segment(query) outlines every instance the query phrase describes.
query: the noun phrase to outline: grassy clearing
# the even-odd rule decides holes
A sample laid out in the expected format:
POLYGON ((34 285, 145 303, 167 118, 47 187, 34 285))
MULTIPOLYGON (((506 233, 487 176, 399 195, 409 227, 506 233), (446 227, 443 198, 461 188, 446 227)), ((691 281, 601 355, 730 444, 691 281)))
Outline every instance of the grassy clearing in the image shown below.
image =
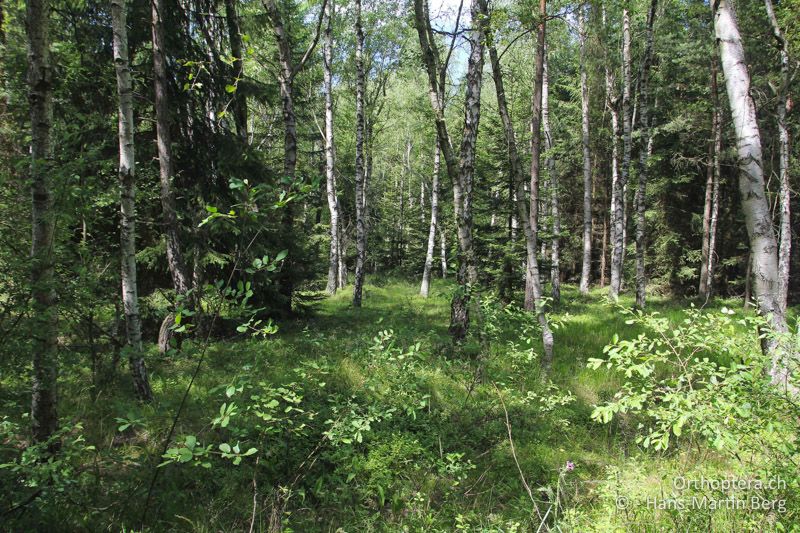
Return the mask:
MULTIPOLYGON (((586 368, 587 358, 602 356, 603 348, 615 334, 628 339, 638 334, 597 289, 584 299, 573 286, 564 288, 563 303, 553 315, 557 320, 555 361, 549 381, 539 371, 537 338, 528 347, 519 317, 500 315, 474 321, 474 329, 494 327, 490 334, 454 350, 447 333, 451 284, 436 282, 428 300, 418 297, 416 285, 389 280, 367 285, 363 309, 352 309, 348 290, 317 303, 308 317, 281 324, 279 333, 268 340, 230 339, 212 344, 173 438, 180 445, 189 434, 216 452, 221 442, 259 449, 237 466, 217 455, 205 459, 163 466, 147 520, 154 529, 237 531, 248 527, 253 516, 258 531, 280 522, 284 529, 298 531, 454 531, 534 531, 541 522, 519 474, 521 469, 541 515, 556 500, 562 504, 553 510, 564 531, 617 531, 639 524, 647 531, 694 525, 683 516, 643 507, 617 509, 620 495, 638 500, 664 490, 675 475, 733 473, 735 467, 702 446, 688 443, 666 453, 644 452, 634 444, 635 422, 623 416, 605 427, 589 419, 594 405, 612 396, 622 383, 616 374, 586 368), (212 423, 222 404, 238 406, 226 428, 212 423), (509 443, 506 411, 513 436, 514 451, 509 443), (258 417, 268 409, 272 420, 258 417)), ((88 378, 69 365, 63 377, 65 404, 63 418, 84 421, 85 440, 93 446, 92 507, 77 507, 70 512, 88 524, 138 525, 154 462, 198 358, 198 347, 188 342, 183 353, 163 359, 150 355, 151 378, 158 402, 145 408, 132 403, 124 377, 93 400, 84 385, 88 378)), ((649 308, 679 322, 689 302, 652 297, 649 308)), ((736 513, 721 512, 703 526, 715 532, 746 525, 736 513)), ((740 307, 740 302, 714 301, 709 307, 740 307)), ((756 342, 743 331, 742 342, 756 342)))

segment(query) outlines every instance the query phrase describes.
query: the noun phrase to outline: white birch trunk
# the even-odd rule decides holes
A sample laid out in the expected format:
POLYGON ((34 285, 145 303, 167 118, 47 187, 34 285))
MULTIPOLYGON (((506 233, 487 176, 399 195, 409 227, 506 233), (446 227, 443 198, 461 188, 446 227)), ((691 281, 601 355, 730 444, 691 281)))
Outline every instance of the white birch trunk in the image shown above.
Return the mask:
MULTIPOLYGON (((733 11, 727 0, 713 0, 715 33, 718 42, 729 102, 736 133, 739 164, 739 185, 752 257, 753 285, 758 308, 761 314, 768 319, 771 327, 777 332, 782 333, 787 331, 783 309, 779 300, 780 284, 778 269, 778 246, 772 224, 771 214, 765 192, 761 143, 754 102, 750 93, 750 79, 745 60, 743 44, 733 11)), ((790 371, 786 358, 789 354, 773 341, 768 340, 762 345, 774 360, 770 372, 775 385, 787 387, 790 371)))
POLYGON ((355 22, 356 44, 355 60, 356 64, 356 149, 355 172, 356 240, 356 246, 357 250, 353 302, 353 307, 361 307, 366 257, 366 230, 364 193, 365 183, 364 141, 365 129, 364 101, 365 95, 365 78, 363 57, 364 49, 364 34, 362 26, 361 9, 361 0, 355 0, 355 22))
POLYGON ((440 154, 439 140, 437 135, 434 151, 434 157, 432 181, 430 197, 431 201, 431 214, 426 255, 420 292, 423 297, 428 297, 429 293, 432 267, 435 248, 435 242, 438 225, 438 194, 439 190, 440 154))
POLYGON ((118 174, 120 189, 121 230, 120 237, 121 259, 121 286, 126 328, 126 341, 130 351, 128 359, 136 394, 140 400, 150 402, 153 398, 143 357, 141 326, 138 299, 135 234, 135 155, 131 73, 128 56, 127 17, 127 0, 111 0, 114 62, 116 74, 118 97, 118 123, 119 163, 118 174))
POLYGON ((583 187, 583 243, 582 266, 579 288, 581 294, 588 295, 591 273, 592 227, 592 183, 590 141, 590 107, 588 80, 586 65, 586 48, 585 9, 581 6, 578 17, 580 46, 581 109, 582 121, 583 187))

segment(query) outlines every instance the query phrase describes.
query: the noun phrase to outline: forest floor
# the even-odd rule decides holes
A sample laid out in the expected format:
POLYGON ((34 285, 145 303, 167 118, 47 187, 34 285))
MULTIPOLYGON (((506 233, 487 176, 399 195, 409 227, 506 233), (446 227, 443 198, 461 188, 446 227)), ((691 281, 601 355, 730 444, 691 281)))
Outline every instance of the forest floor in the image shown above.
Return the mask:
MULTIPOLYGON (((366 286, 363 309, 351 308, 349 290, 314 303, 301 319, 279 324, 279 332, 261 341, 242 337, 210 344, 172 439, 173 463, 161 466, 149 510, 142 511, 147 489, 169 427, 196 365, 202 348, 189 342, 179 354, 148 357, 156 404, 140 407, 124 392, 129 384, 120 382, 93 401, 78 368, 67 365, 62 375, 63 420, 82 421, 85 441, 95 447, 93 465, 87 464, 89 506, 77 509, 87 524, 135 525, 144 511, 152 528, 203 531, 267 530, 279 520, 286 531, 536 531, 545 514, 564 531, 668 530, 745 531, 764 517, 746 510, 696 514, 648 506, 647 497, 671 492, 674 478, 723 477, 736 474, 737 464, 691 439, 662 452, 645 451, 636 444, 636 423, 624 415, 603 426, 590 418, 595 405, 612 398, 623 379, 608 369, 589 370, 586 360, 601 357, 612 337, 632 338, 641 332, 597 290, 583 298, 572 285, 563 288, 562 303, 552 315, 556 327, 554 365, 545 377, 537 356, 541 346, 534 320, 524 313, 504 309, 484 295, 482 313, 473 319, 473 334, 464 345, 454 350, 447 331, 452 283, 436 281, 427 300, 417 296, 418 286, 395 280, 377 281, 366 286), (187 447, 193 452, 178 460, 187 447)), ((683 320, 690 301, 652 296, 648 307, 677 323, 683 320)), ((741 301, 714 300, 707 309, 741 308, 741 301)), ((755 337, 742 332, 742 342, 756 342, 755 337)))

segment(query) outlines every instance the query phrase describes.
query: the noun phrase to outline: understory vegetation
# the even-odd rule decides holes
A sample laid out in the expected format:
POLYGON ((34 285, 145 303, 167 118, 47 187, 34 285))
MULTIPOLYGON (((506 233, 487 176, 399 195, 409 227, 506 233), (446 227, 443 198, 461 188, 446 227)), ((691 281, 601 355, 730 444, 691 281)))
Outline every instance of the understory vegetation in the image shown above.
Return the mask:
POLYGON ((25 383, 3 378, 0 483, 13 504, 3 519, 8 530, 62 527, 90 530, 138 530, 143 524, 158 530, 225 531, 268 530, 278 524, 286 531, 536 531, 539 527, 562 531, 683 530, 736 531, 791 530, 798 520, 797 430, 799 410, 790 398, 775 394, 758 371, 763 362, 756 333, 757 320, 736 301, 713 301, 699 311, 687 301, 653 297, 650 314, 635 314, 611 303, 599 290, 582 299, 573 286, 565 287, 565 303, 551 314, 557 346, 550 374, 542 374, 535 317, 513 305, 500 305, 489 293, 478 296, 481 308, 468 341, 454 349, 447 330, 448 305, 454 285, 436 280, 427 301, 403 281, 377 278, 365 286, 365 306, 355 310, 344 293, 311 304, 303 318, 278 324, 277 332, 265 338, 239 333, 222 342, 190 341, 160 357, 153 345, 148 356, 156 403, 136 404, 124 373, 91 379, 80 355, 63 363, 61 454, 37 463, 37 447, 25 447, 25 383), (746 494, 782 504, 771 509, 657 509, 647 500, 669 496, 720 498, 728 494, 676 486, 675 479, 703 479, 781 479, 785 484, 746 494), (173 418, 198 364, 200 368, 171 438, 167 438, 173 418))

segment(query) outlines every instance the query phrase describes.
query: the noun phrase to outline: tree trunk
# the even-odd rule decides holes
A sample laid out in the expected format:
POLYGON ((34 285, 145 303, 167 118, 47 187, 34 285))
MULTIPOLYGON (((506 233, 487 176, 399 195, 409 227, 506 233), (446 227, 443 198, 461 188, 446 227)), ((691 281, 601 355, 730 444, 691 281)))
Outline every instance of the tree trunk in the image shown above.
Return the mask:
POLYGON ((590 152, 590 106, 588 80, 586 65, 586 48, 585 9, 581 6, 578 17, 580 48, 581 105, 582 121, 583 180, 584 189, 583 194, 583 245, 582 266, 579 290, 582 295, 588 294, 591 274, 592 226, 592 178, 590 152))
POLYGON ((626 189, 630 166, 632 136, 631 135, 631 54, 630 19, 628 10, 623 8, 623 46, 622 50, 623 94, 622 98, 623 132, 623 159, 619 177, 617 181, 616 200, 614 219, 613 245, 611 267, 611 296, 614 300, 618 299, 622 284, 626 227, 626 189))
POLYGON ((444 280, 447 276, 447 267, 446 246, 445 229, 443 224, 439 231, 440 235, 440 249, 441 271, 441 275, 444 280))
MULTIPOLYGON (((283 177, 288 181, 284 188, 288 191, 294 185, 297 162, 297 133, 296 116, 294 108, 294 78, 304 67, 318 41, 322 21, 326 11, 327 1, 323 0, 319 19, 313 40, 301 59, 295 64, 293 60, 290 38, 275 0, 263 0, 267 16, 270 21, 277 48, 279 68, 278 80, 280 89, 284 130, 284 146, 283 177)), ((294 287, 292 276, 292 263, 296 248, 296 242, 292 235, 294 228, 292 203, 288 203, 283 209, 282 225, 289 252, 279 275, 280 292, 283 298, 284 311, 291 312, 294 287)))
MULTIPOLYGON (((339 261, 338 268, 338 284, 339 288, 343 288, 347 286, 348 280, 346 257, 347 245, 347 237, 343 218, 340 216, 339 222, 338 243, 338 257, 339 261)), ((338 212, 341 216, 342 212, 341 204, 337 195, 336 203, 338 212)))
POLYGON ((710 225, 709 232, 707 280, 706 294, 710 296, 713 292, 714 270, 716 263, 716 243, 719 208, 719 204, 721 173, 722 135, 722 110, 720 106, 717 79, 717 65, 715 60, 713 65, 714 67, 712 79, 712 91, 713 105, 715 114, 714 121, 715 121, 713 159, 713 184, 710 225))
POLYGON ((339 264, 339 216, 334 169, 335 162, 334 155, 334 132, 332 66, 333 50, 332 22, 334 14, 334 0, 329 0, 326 9, 326 24, 324 37, 323 64, 324 70, 323 74, 325 95, 325 165, 327 200, 330 216, 330 239, 329 266, 326 291, 333 295, 340 286, 340 278, 338 274, 339 264))
POLYGON ((639 113, 641 133, 640 157, 639 161, 638 184, 636 195, 637 222, 636 229, 636 306, 641 309, 645 309, 646 301, 646 278, 645 265, 646 243, 646 185, 648 176, 649 146, 651 139, 650 135, 649 110, 649 76, 654 44, 653 30, 656 11, 657 0, 651 0, 647 21, 646 39, 644 55, 642 62, 640 82, 639 113))
POLYGON ((721 131, 717 76, 717 60, 712 57, 711 68, 711 79, 710 88, 712 100, 712 111, 711 140, 709 144, 709 159, 707 167, 707 175, 703 219, 703 234, 701 252, 701 262, 700 281, 698 292, 700 298, 707 301, 711 294, 713 282, 713 260, 718 208, 720 156, 721 142, 721 131))
POLYGON ((441 87, 443 75, 432 29, 426 0, 414 0, 415 23, 425 66, 429 81, 429 97, 433 108, 436 128, 447 172, 453 184, 454 207, 459 245, 459 260, 458 280, 461 287, 456 293, 451 304, 451 318, 450 331, 456 343, 465 337, 469 322, 469 296, 468 285, 477 282, 477 270, 474 259, 471 210, 476 137, 480 113, 480 96, 484 45, 487 7, 484 0, 473 0, 471 8, 474 21, 479 21, 470 32, 471 48, 467 70, 465 102, 464 134, 462 140, 460 161, 456 161, 444 116, 444 91, 441 87))
POLYGON ((466 81, 464 130, 461 144, 459 170, 454 187, 454 201, 459 243, 458 272, 459 289, 453 297, 451 304, 451 321, 449 329, 455 341, 460 341, 465 337, 469 326, 469 307, 471 287, 477 284, 478 280, 477 268, 473 245, 472 199, 477 137, 480 118, 480 101, 484 52, 488 14, 486 0, 473 0, 471 6, 472 21, 476 21, 475 27, 470 31, 471 51, 468 62, 466 81))
POLYGON ((559 248, 560 230, 559 197, 558 199, 559 184, 555 160, 552 153, 554 147, 549 120, 549 73, 547 55, 547 48, 545 50, 542 98, 542 123, 545 145, 545 150, 547 154, 545 159, 549 177, 549 183, 551 195, 550 199, 552 223, 551 258, 551 295, 554 306, 560 302, 560 252, 559 248))
MULTIPOLYGON (((734 14, 727 0, 713 0, 715 33, 719 44, 720 54, 733 121, 736 131, 739 166, 739 184, 752 257, 752 266, 755 294, 759 311, 769 322, 771 327, 778 333, 786 332, 787 328, 783 311, 779 298, 780 290, 780 280, 778 270, 778 246, 773 228, 769 206, 765 193, 760 134, 757 122, 754 102, 750 93, 750 79, 745 60, 743 45, 734 14)), ((776 385, 787 386, 790 373, 786 359, 787 355, 774 341, 768 339, 762 346, 773 358, 770 374, 776 385)))
POLYGON ((364 35, 361 16, 361 0, 355 0, 356 18, 355 22, 356 44, 355 59, 356 65, 356 139, 355 182, 356 232, 356 247, 357 251, 353 301, 353 307, 361 307, 366 256, 365 193, 364 195, 365 177, 364 146, 365 124, 364 106, 365 78, 363 57, 364 47, 364 35))
MULTIPOLYGON (((152 16, 153 63, 154 75, 154 104, 156 115, 157 143, 159 161, 160 195, 162 210, 162 219, 166 242, 166 255, 175 293, 179 297, 185 297, 191 288, 180 239, 179 226, 172 187, 173 170, 170 125, 171 120, 169 111, 168 84, 164 46, 164 25, 162 15, 165 9, 164 0, 151 0, 152 16)), ((166 344, 158 343, 163 353, 167 348, 173 331, 167 328, 168 334, 166 344)), ((162 330, 172 325, 169 313, 162 322, 162 330)))
MULTIPOLYGON (((553 356, 553 336, 544 310, 538 262, 536 253, 538 233, 539 190, 540 170, 541 134, 543 88, 545 53, 546 11, 546 0, 539 0, 539 7, 537 33, 537 45, 534 70, 535 74, 533 92, 531 131, 531 166, 529 219, 530 235, 529 239, 534 246, 528 247, 527 268, 527 274, 526 295, 525 299, 526 309, 535 310, 542 331, 544 351, 543 367, 547 368, 551 365, 553 356)), ((518 188, 517 192, 520 201, 524 202, 524 192, 518 188)))
MULTIPOLYGON (((233 57, 233 74, 237 82, 241 80, 244 76, 243 65, 243 52, 244 48, 240 28, 239 18, 235 6, 235 0, 225 0, 225 11, 231 49, 233 57)), ((238 90, 233 96, 233 116, 237 132, 243 143, 248 144, 247 117, 247 97, 238 90)))
POLYGON ((780 223, 778 259, 778 274, 779 278, 778 295, 778 301, 784 314, 787 308, 791 255, 791 190, 789 176, 790 138, 786 120, 786 116, 792 107, 789 98, 789 88, 792 80, 790 74, 788 43, 777 21, 771 0, 765 0, 766 9, 780 53, 781 69, 780 85, 775 90, 777 97, 777 127, 779 135, 779 187, 780 223))
MULTIPOLYGON (((611 247, 609 255, 610 263, 609 274, 613 281, 609 285, 610 296, 614 299, 618 299, 620 281, 615 279, 614 254, 615 243, 617 242, 617 213, 622 210, 622 202, 623 188, 620 182, 619 169, 619 96, 616 90, 614 75, 610 65, 610 58, 606 54, 605 76, 606 106, 610 113, 612 134, 611 167, 611 198, 609 214, 608 241, 604 247, 604 253, 607 246, 611 247)), ((602 18, 604 29, 606 26, 606 12, 603 6, 602 11, 602 18)), ((617 268, 616 274, 618 278, 619 271, 617 268)), ((602 273, 605 277, 605 268, 602 273)))
POLYGON ((143 401, 152 401, 153 397, 143 357, 142 339, 138 300, 135 234, 135 163, 134 126, 132 96, 132 83, 128 56, 127 15, 127 0, 111 0, 114 60, 116 73, 118 96, 118 125, 119 159, 118 175, 120 187, 121 232, 120 235, 122 296, 126 328, 126 339, 129 350, 129 364, 137 397, 143 401))
POLYGON ((30 107, 31 133, 31 164, 30 168, 32 204, 31 290, 33 305, 33 325, 31 329, 33 357, 31 421, 34 441, 45 442, 58 428, 57 403, 58 349, 57 343, 58 323, 56 285, 54 280, 53 239, 55 214, 53 205, 51 169, 52 159, 51 144, 52 110, 52 82, 51 77, 49 20, 51 7, 49 0, 29 0, 27 4, 26 29, 28 40, 28 96, 30 107))
POLYGON ((426 255, 420 292, 422 296, 427 298, 429 293, 431 274, 433 263, 433 257, 435 249, 435 242, 438 225, 438 204, 440 161, 441 163, 439 140, 437 136, 435 144, 434 153, 433 173, 430 196, 431 210, 431 214, 426 255))
MULTIPOLYGON (((487 43, 499 112, 503 126, 508 154, 512 186, 511 197, 523 225, 526 242, 526 257, 536 256, 536 245, 530 225, 529 205, 525 202, 524 179, 524 174, 521 160, 517 146, 516 136, 508 108, 501 66, 493 39, 489 39, 487 43)), ((530 311, 533 302, 532 294, 529 290, 530 285, 528 276, 526 276, 526 306, 530 311)), ((510 225, 511 240, 515 240, 516 226, 516 218, 512 218, 510 225)))

